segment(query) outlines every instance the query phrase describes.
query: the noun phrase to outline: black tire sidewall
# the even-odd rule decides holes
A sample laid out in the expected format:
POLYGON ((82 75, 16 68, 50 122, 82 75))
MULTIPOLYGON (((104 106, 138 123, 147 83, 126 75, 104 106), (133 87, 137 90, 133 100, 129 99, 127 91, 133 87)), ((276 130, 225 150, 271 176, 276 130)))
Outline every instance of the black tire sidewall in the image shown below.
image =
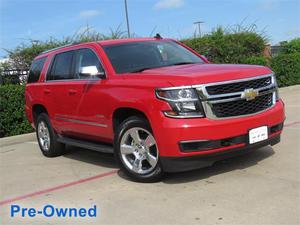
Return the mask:
MULTIPOLYGON (((138 117, 131 117, 127 119, 119 126, 115 135, 115 141, 114 145, 115 151, 115 157, 121 168, 129 177, 136 181, 143 182, 155 182, 161 180, 161 179, 163 175, 163 171, 160 160, 158 160, 158 162, 154 169, 150 172, 145 174, 138 174, 132 171, 128 168, 127 167, 123 161, 120 150, 120 144, 122 137, 126 131, 130 129, 135 127, 140 128, 142 128, 148 131, 153 135, 152 129, 151 128, 149 124, 145 119, 138 117)), ((158 156, 159 158, 159 153, 158 156)))
POLYGON ((54 157, 63 154, 64 146, 63 144, 57 142, 57 136, 52 127, 48 116, 46 113, 42 113, 38 115, 36 126, 36 134, 39 146, 43 154, 44 155, 48 157, 54 157), (44 151, 41 145, 38 134, 38 125, 42 120, 46 125, 48 129, 50 137, 50 147, 48 151, 44 151))

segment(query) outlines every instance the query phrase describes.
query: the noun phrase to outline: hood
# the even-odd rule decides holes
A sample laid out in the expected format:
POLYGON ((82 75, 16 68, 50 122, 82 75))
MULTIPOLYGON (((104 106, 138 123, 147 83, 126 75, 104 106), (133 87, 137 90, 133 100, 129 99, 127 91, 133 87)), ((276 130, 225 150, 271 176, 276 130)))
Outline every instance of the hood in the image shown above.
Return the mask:
POLYGON ((256 76, 269 74, 273 72, 269 68, 262 66, 251 65, 229 64, 188 64, 190 65, 185 65, 165 67, 147 70, 143 72, 139 73, 140 78, 150 79, 151 75, 151 80, 155 79, 155 75, 160 81, 167 80, 172 86, 178 86, 198 84, 203 84, 207 83, 224 81, 248 78, 256 76))

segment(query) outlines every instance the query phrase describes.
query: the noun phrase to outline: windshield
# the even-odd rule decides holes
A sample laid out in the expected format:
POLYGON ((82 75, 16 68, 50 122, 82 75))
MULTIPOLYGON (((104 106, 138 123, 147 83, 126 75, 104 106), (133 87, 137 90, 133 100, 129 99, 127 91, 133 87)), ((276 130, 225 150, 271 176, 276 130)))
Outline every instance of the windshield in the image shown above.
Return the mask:
POLYGON ((106 53, 116 72, 117 73, 130 73, 141 72, 145 70, 150 69, 161 67, 177 65, 200 63, 205 63, 202 59, 190 51, 175 42, 171 41, 145 41, 141 42, 127 43, 122 44, 103 46, 104 50, 106 53))

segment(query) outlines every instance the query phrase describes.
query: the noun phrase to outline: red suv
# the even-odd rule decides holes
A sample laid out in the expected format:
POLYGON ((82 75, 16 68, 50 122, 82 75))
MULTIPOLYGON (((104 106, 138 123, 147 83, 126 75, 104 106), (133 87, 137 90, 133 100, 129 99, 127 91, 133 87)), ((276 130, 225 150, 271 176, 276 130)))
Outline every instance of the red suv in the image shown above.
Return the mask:
POLYGON ((278 94, 275 76, 270 69, 262 66, 247 65, 211 64, 205 58, 186 46, 174 40, 157 38, 144 38, 142 39, 131 39, 111 40, 70 45, 44 52, 35 58, 32 64, 26 88, 26 114, 33 127, 35 127, 38 141, 42 153, 50 158, 64 153, 66 144, 114 154, 124 172, 136 180, 146 182, 159 180, 165 172, 185 171, 211 165, 216 161, 268 145, 279 143, 284 121, 284 105, 278 94))

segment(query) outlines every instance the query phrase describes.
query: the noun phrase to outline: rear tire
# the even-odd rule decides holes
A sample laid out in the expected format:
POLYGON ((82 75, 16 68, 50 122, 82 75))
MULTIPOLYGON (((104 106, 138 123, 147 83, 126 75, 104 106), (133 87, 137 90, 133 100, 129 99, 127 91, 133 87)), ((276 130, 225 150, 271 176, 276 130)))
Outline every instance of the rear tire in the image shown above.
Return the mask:
POLYGON ((38 115, 36 125, 36 134, 39 146, 44 156, 49 157, 54 157, 59 156, 65 153, 65 145, 57 141, 58 136, 57 135, 53 129, 51 125, 51 123, 47 114, 46 113, 42 113, 38 115))
POLYGON ((139 117, 134 116, 128 118, 120 125, 115 134, 115 141, 114 145, 115 149, 115 157, 119 164, 122 171, 132 179, 139 182, 156 182, 162 179, 164 173, 159 159, 159 153, 157 145, 150 126, 148 122, 144 119, 139 117))

